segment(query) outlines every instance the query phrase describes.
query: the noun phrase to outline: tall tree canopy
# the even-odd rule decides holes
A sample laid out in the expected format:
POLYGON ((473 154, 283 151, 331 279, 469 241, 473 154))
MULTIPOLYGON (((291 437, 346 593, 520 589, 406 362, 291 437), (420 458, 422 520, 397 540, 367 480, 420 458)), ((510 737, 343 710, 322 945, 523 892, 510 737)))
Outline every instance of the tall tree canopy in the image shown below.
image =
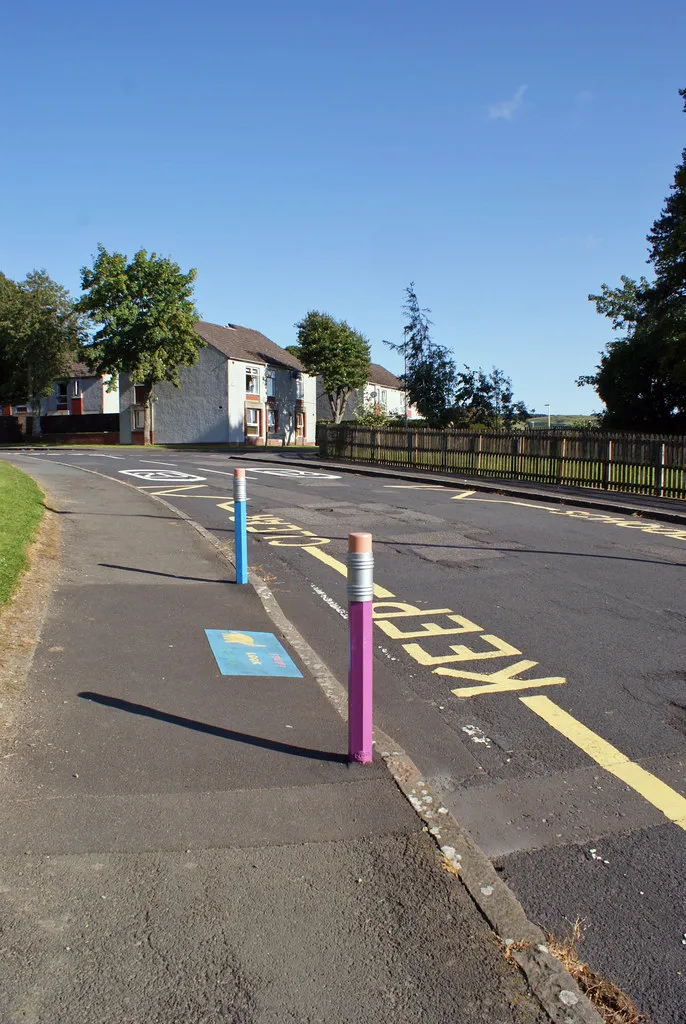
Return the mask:
POLYGON ((150 403, 155 385, 163 380, 179 386, 179 367, 193 365, 204 343, 193 327, 199 317, 193 301, 193 285, 196 275, 195 268, 184 274, 176 263, 153 252, 150 256, 141 248, 130 261, 121 253, 110 253, 100 244, 93 266, 82 268, 81 275, 83 294, 77 305, 99 328, 83 352, 83 357, 91 369, 98 374, 111 374, 115 382, 121 372, 127 374, 132 382, 143 386, 144 422, 144 444, 150 444, 150 403))
POLYGON ((337 321, 328 314, 316 311, 311 311, 295 326, 298 332, 298 347, 291 346, 289 350, 299 358, 307 372, 321 377, 323 389, 329 401, 334 422, 339 424, 343 416, 347 400, 352 391, 364 386, 368 380, 370 364, 370 352, 369 343, 363 335, 353 329, 344 321, 337 321))
MULTIPOLYGON (((68 375, 69 367, 85 337, 83 316, 78 313, 68 291, 51 279, 45 270, 30 272, 24 281, 16 283, 0 273, 0 399, 9 404, 31 403, 35 410, 41 398, 51 393, 55 380, 68 375)), ((39 432, 39 416, 34 416, 34 432, 39 432)))
POLYGON ((457 408, 449 411, 457 425, 462 424, 480 426, 493 430, 509 429, 517 423, 526 422, 530 414, 525 404, 521 401, 515 401, 511 380, 500 370, 494 367, 489 374, 480 368, 472 369, 465 365, 463 370, 457 374, 458 381, 456 392, 457 408))
POLYGON ((403 354, 405 368, 401 378, 407 391, 408 399, 431 424, 440 422, 446 409, 452 405, 457 378, 456 366, 449 349, 433 341, 430 332, 431 322, 428 317, 429 309, 420 308, 414 287, 414 281, 405 289, 406 295, 403 311, 407 318, 402 343, 384 342, 395 351, 403 354))
MULTIPOLYGON (((648 235, 650 263, 655 271, 655 279, 651 284, 643 277, 637 282, 623 275, 620 287, 612 288, 603 283, 600 295, 588 296, 600 314, 606 316, 619 336, 607 344, 594 374, 580 377, 576 383, 592 385, 606 406, 602 421, 608 427, 649 431, 686 432, 686 148, 684 151, 663 209, 648 235)), ((679 90, 685 106, 686 113, 686 90, 679 90)))

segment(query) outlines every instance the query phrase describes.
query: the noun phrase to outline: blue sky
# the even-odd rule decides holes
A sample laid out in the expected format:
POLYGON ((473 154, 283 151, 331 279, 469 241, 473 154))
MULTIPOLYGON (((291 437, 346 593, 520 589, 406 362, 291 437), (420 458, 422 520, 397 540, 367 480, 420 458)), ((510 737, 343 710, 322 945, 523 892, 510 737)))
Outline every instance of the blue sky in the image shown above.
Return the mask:
POLYGON ((400 361, 381 341, 402 339, 404 287, 413 279, 421 305, 430 307, 434 340, 453 348, 458 364, 498 366, 512 378, 516 396, 540 411, 588 413, 601 407, 593 391, 574 387, 575 376, 591 371, 611 331, 585 297, 607 283, 646 272, 646 236, 667 195, 686 135, 678 88, 686 86, 686 7, 671 0, 577 3, 435 0, 422 5, 401 0, 214 2, 29 3, 7 10, 0 42, 0 87, 4 101, 0 270, 15 279, 40 266, 78 295, 81 267, 91 261, 98 243, 131 255, 141 246, 197 268, 196 300, 204 319, 253 326, 284 346, 295 341, 294 323, 312 308, 343 318, 370 338, 373 359, 400 371, 400 361))

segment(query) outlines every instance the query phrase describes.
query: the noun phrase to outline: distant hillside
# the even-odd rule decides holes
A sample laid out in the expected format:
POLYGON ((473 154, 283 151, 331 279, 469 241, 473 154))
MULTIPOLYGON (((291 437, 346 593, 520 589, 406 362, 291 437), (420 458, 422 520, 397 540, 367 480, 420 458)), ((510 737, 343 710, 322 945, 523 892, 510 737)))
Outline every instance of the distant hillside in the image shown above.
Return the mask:
MULTIPOLYGON (((597 425, 597 419, 594 415, 574 414, 561 414, 555 415, 551 414, 550 419, 551 427, 562 427, 581 428, 597 425)), ((542 415, 534 415, 527 421, 528 425, 538 428, 547 428, 548 424, 548 417, 546 413, 542 415)))

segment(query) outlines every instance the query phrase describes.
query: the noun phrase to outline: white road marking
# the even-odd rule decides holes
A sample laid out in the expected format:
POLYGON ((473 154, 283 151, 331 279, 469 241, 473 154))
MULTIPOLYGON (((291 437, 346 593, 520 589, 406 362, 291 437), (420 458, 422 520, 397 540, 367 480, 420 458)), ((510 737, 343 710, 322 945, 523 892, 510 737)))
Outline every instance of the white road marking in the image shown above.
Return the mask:
POLYGON ((114 459, 118 459, 122 460, 126 457, 121 456, 117 456, 97 453, 84 453, 86 457, 107 458, 114 459))
POLYGON ((174 467, 179 464, 174 464, 160 461, 156 459, 154 460, 148 460, 140 459, 137 461, 161 466, 174 467))
POLYGON ((348 620, 348 614, 337 602, 326 594, 326 592, 311 582, 311 587, 316 594, 321 597, 323 601, 345 620, 348 620))
POLYGON ((128 475, 140 480, 144 480, 154 483, 177 483, 184 482, 205 481, 207 478, 175 470, 135 469, 117 471, 123 475, 128 475))
MULTIPOLYGON (((293 469, 282 469, 270 470, 259 467, 245 467, 246 472, 252 472, 295 479, 312 478, 341 480, 341 477, 317 472, 293 469)), ((202 467, 198 466, 197 468, 204 472, 208 472, 233 477, 233 471, 221 471, 206 467, 202 467)))
POLYGON ((247 467, 246 471, 282 477, 293 478, 297 479, 308 478, 330 479, 337 480, 342 478, 338 475, 328 474, 315 471, 285 468, 269 469, 258 467, 247 467))

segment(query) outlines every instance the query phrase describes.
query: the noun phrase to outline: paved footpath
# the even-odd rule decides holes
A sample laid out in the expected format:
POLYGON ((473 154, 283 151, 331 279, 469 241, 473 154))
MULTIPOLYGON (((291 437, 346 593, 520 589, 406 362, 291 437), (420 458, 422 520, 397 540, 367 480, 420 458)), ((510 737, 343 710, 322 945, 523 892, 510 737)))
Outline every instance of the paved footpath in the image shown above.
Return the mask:
POLYGON ((229 568, 193 527, 144 495, 94 474, 17 459, 39 481, 61 525, 61 566, 12 732, 0 732, 0 793, 4 829, 0 855, 0 1021, 4 1024, 145 1024, 425 1022, 541 1024, 548 1019, 457 878, 442 869, 440 853, 380 760, 367 767, 347 764, 345 725, 292 649, 303 678, 221 676, 203 630, 276 632, 253 588, 233 585, 229 568))

